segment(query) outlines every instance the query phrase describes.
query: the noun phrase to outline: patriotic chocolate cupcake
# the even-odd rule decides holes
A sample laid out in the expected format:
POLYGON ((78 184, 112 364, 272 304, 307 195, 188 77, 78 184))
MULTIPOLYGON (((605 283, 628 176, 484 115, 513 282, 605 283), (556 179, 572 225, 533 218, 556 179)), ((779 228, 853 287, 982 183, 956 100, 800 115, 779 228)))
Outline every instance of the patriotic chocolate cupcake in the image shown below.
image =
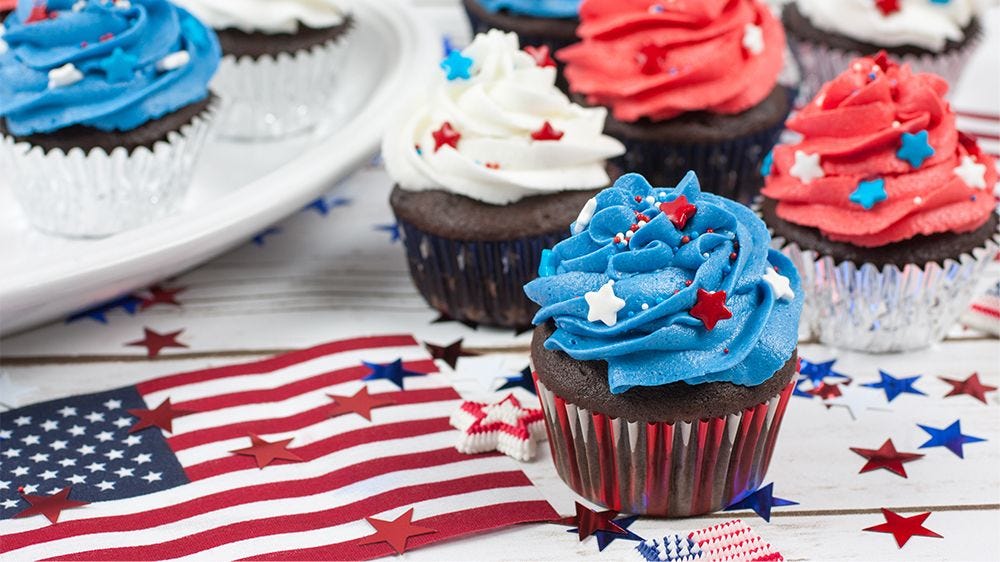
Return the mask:
POLYGON ((570 90, 591 105, 607 106, 611 112, 606 131, 626 144, 627 153, 615 162, 620 169, 640 172, 655 184, 667 184, 693 168, 709 191, 748 202, 760 189, 759 164, 777 140, 792 104, 792 95, 777 81, 783 66, 785 39, 781 25, 762 2, 755 0, 708 0, 696 2, 673 2, 646 0, 586 0, 581 7, 581 24, 577 32, 583 41, 560 51, 556 57, 566 64, 565 74, 570 90))
POLYGON ((803 299, 799 277, 790 260, 769 247, 770 237, 764 223, 745 205, 702 191, 693 171, 674 188, 653 187, 637 173, 624 176, 585 205, 572 227, 573 235, 542 256, 542 276, 526 285, 526 294, 540 305, 531 354, 556 469, 567 484, 587 499, 621 512, 681 517, 719 510, 741 494, 757 488, 764 477, 797 369, 797 334, 803 299))
POLYGON ((785 5, 782 18, 792 49, 801 68, 804 92, 811 97, 822 85, 836 77, 853 59, 885 50, 894 58, 910 65, 915 72, 929 72, 942 76, 951 84, 957 84, 966 63, 981 40, 982 32, 975 0, 795 0, 785 5))
POLYGON ((142 225, 176 210, 190 182, 195 162, 207 136, 214 109, 208 86, 221 56, 215 35, 190 15, 165 0, 138 0, 111 2, 100 0, 23 0, 5 22, 6 31, 0 44, 0 164, 29 220, 43 231, 72 236, 101 236, 142 225))
POLYGON ((948 84, 936 75, 912 72, 908 65, 898 65, 883 55, 857 59, 787 123, 789 128, 804 135, 800 143, 778 146, 773 153, 760 210, 781 249, 794 261, 803 278, 807 296, 806 320, 823 343, 866 351, 893 351, 923 347, 942 338, 970 302, 980 272, 996 253, 998 236, 997 200, 993 191, 998 179, 994 160, 982 152, 973 140, 956 131, 954 112, 945 100, 948 84))
POLYGON ((429 304, 454 319, 493 326, 527 328, 536 309, 524 296, 522 286, 537 275, 539 252, 567 236, 566 226, 579 208, 600 188, 610 184, 604 161, 623 152, 622 144, 602 134, 606 114, 603 109, 587 109, 573 104, 555 86, 555 68, 538 65, 533 57, 519 48, 517 35, 494 30, 477 36, 467 49, 450 53, 441 64, 441 74, 429 96, 421 98, 400 114, 400 124, 384 138, 382 150, 388 172, 397 184, 391 195, 391 204, 401 229, 414 282, 429 304))
POLYGON ((493 28, 516 33, 525 49, 530 52, 540 61, 554 65, 555 61, 551 57, 556 51, 575 42, 579 7, 581 0, 463 0, 463 4, 470 21, 474 33, 484 33, 493 28))
POLYGON ((331 113, 331 107, 346 50, 346 37, 354 24, 347 0, 174 0, 217 31, 224 55, 221 67, 212 87, 222 98, 226 106, 220 117, 219 134, 230 139, 247 141, 276 139, 310 131, 322 123, 331 113))

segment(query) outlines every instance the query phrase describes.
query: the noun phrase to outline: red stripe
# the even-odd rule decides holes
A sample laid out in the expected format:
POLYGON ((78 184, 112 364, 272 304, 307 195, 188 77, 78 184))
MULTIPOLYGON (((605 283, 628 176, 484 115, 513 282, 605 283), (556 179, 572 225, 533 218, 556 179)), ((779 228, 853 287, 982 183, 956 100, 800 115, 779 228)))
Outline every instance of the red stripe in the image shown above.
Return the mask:
POLYGON ((307 531, 344 524, 362 519, 369 515, 426 500, 491 489, 518 486, 530 486, 530 480, 519 470, 509 472, 470 476, 454 480, 404 487, 379 494, 345 506, 319 511, 270 517, 230 524, 166 542, 140 547, 110 548, 79 553, 67 556, 60 556, 58 560, 157 560, 195 554, 212 547, 254 537, 307 531))
MULTIPOLYGON (((424 519, 414 521, 413 524, 437 530, 436 533, 411 537, 407 542, 407 550, 446 540, 517 524, 551 521, 559 516, 547 502, 539 500, 507 503, 454 512, 424 519)), ((357 544, 359 540, 320 547, 279 552, 243 559, 247 560, 368 560, 397 554, 386 542, 362 546, 357 544)), ((477 557, 470 551, 468 559, 472 560, 477 557)))
POLYGON ((328 343, 302 350, 291 352, 260 361, 195 371, 163 377, 137 384, 136 387, 142 396, 184 385, 236 376, 267 373, 316 358, 343 352, 370 349, 417 345, 416 339, 409 335, 394 335, 359 338, 328 343))
MULTIPOLYGON (((207 412, 237 406, 280 401, 342 383, 361 379, 371 373, 370 369, 363 365, 358 365, 312 376, 313 377, 299 379, 279 387, 250 390, 212 396, 204 398, 175 403, 175 408, 190 410, 197 412, 207 412)), ((434 361, 429 359, 404 363, 404 367, 414 371, 429 374, 437 371, 434 361)))
POLYGON ((1000 135, 992 133, 983 133, 967 130, 962 130, 962 132, 971 137, 977 140, 1000 141, 1000 135))
POLYGON ((996 121, 1000 120, 1000 115, 994 115, 982 113, 972 112, 966 111, 956 110, 956 114, 959 116, 976 119, 987 120, 992 121, 996 121))
POLYGON ((353 465, 313 478, 287 482, 268 483, 214 493, 166 507, 133 514, 103 517, 63 522, 59 524, 4 537, 2 551, 9 551, 62 538, 105 532, 124 532, 151 528, 233 506, 250 502, 289 498, 305 498, 390 472, 444 465, 470 459, 467 455, 458 452, 452 446, 444 449, 375 459, 353 465))
POLYGON ((972 304, 971 309, 975 312, 996 318, 1000 318, 1000 310, 995 309, 983 306, 976 304, 972 304))
MULTIPOLYGON (((306 462, 352 447, 375 442, 420 436, 450 430, 449 419, 443 417, 416 421, 408 420, 384 425, 368 427, 332 436, 326 439, 301 447, 294 447, 287 449, 296 454, 306 462)), ((242 455, 229 455, 184 468, 191 482, 227 473, 256 468, 256 463, 254 457, 242 455)), ((275 464, 285 464, 289 461, 278 460, 275 464)), ((249 438, 245 444, 249 445, 249 438)))
MULTIPOLYGON (((167 438, 168 444, 173 451, 177 452, 209 443, 243 437, 250 433, 265 434, 289 432, 307 427, 329 419, 333 401, 331 403, 287 417, 255 420, 225 425, 174 436, 167 438)), ((404 405, 420 403, 431 403, 441 401, 456 400, 461 397, 450 387, 380 393, 376 396, 385 397, 395 400, 393 405, 404 405)))

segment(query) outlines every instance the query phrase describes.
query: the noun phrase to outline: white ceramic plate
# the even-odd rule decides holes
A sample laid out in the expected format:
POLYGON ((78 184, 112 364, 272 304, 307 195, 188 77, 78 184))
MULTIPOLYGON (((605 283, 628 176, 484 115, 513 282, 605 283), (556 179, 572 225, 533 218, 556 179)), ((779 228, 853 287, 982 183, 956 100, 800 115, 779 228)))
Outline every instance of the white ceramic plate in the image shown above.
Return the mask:
POLYGON ((334 119, 326 129, 309 136, 275 143, 249 144, 212 143, 205 152, 183 212, 145 227, 100 240, 70 240, 48 236, 32 230, 21 213, 0 170, 0 334, 6 334, 61 317, 179 273, 252 238, 273 223, 309 204, 377 151, 380 136, 406 93, 422 86, 424 74, 437 54, 437 41, 411 8, 396 0, 356 3, 356 27, 351 36, 351 53, 343 73, 334 119))

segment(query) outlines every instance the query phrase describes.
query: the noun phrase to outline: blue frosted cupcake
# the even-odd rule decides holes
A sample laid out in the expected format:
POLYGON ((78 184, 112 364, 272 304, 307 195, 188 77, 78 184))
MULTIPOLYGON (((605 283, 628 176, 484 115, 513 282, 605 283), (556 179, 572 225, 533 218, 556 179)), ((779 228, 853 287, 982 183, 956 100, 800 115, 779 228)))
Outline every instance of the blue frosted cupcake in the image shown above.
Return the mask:
POLYGON ((462 0, 471 23, 473 34, 486 32, 493 28, 517 33, 523 46, 542 64, 556 66, 552 56, 557 50, 576 42, 576 29, 579 22, 578 13, 581 0, 462 0))
POLYGON ((102 236, 141 225, 173 211, 181 201, 191 179, 196 158, 208 134, 215 104, 207 87, 219 64, 220 48, 215 35, 185 11, 164 0, 50 0, 46 3, 23 0, 5 21, 0 56, 0 162, 30 222, 44 231, 72 236, 102 236))

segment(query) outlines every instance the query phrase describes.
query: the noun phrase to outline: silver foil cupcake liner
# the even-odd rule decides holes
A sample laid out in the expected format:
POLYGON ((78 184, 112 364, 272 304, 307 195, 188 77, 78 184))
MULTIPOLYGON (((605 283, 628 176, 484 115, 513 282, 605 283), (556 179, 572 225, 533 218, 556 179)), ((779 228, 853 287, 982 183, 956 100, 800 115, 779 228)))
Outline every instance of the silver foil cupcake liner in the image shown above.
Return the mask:
POLYGON ((215 102, 179 130, 168 134, 167 140, 155 143, 152 148, 138 147, 130 152, 121 146, 109 153, 98 147, 87 152, 77 147, 67 152, 57 149, 48 151, 26 142, 17 142, 9 135, 0 139, 0 166, 9 181, 15 196, 31 224, 44 232, 70 237, 101 237, 144 225, 172 213, 179 208, 191 183, 195 164, 208 137, 216 115, 217 107, 215 102))
POLYGON ((831 257, 804 249, 779 237, 772 239, 772 246, 781 251, 793 262, 801 276, 805 299, 802 322, 821 343, 840 348, 869 352, 894 352, 924 348, 943 339, 969 305, 982 272, 994 258, 1000 245, 1000 231, 972 251, 940 263, 889 265, 880 268, 868 262, 860 265, 850 261, 837 262, 831 257))
POLYGON ((251 57, 224 56, 211 88, 223 98, 224 108, 220 116, 217 133, 220 138, 243 141, 273 140, 307 132, 315 128, 331 115, 337 80, 346 52, 346 40, 337 38, 311 48, 289 53, 251 57))
POLYGON ((768 469, 783 416, 794 386, 794 381, 768 401, 727 416, 688 422, 631 422, 581 408, 550 391, 535 375, 535 381, 545 418, 553 460, 558 474, 575 492, 593 502, 624 513, 669 517, 687 517, 721 510, 744 494, 759 487, 768 469))

